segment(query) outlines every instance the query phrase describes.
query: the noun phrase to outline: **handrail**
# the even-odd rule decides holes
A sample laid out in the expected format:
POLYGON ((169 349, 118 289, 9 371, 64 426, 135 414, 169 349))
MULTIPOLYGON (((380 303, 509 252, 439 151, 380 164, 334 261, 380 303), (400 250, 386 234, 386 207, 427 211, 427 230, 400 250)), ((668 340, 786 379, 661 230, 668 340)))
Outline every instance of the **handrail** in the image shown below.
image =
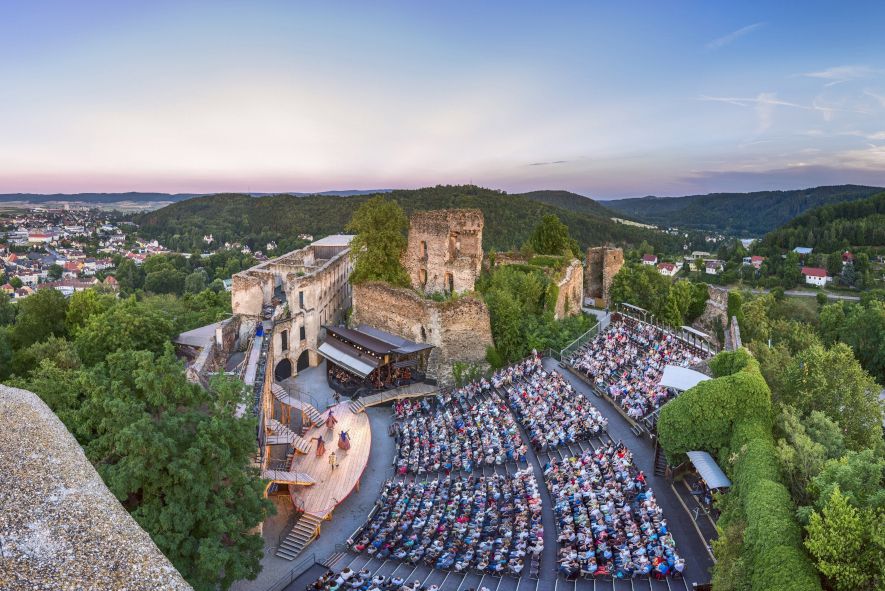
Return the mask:
POLYGON ((313 552, 310 556, 306 557, 300 561, 285 575, 272 585, 265 590, 267 591, 282 591, 296 579, 303 574, 317 563, 316 556, 313 552))

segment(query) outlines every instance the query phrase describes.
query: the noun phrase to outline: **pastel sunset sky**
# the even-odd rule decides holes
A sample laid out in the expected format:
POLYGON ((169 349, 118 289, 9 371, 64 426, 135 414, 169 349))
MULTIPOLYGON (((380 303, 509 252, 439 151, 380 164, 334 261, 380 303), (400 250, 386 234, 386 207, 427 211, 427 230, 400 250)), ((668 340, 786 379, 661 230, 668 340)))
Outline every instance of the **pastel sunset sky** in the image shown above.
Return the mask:
POLYGON ((873 2, 315 2, 64 1, 0 0, 0 192, 162 191, 177 192, 255 191, 261 192, 418 187, 439 184, 472 183, 505 190, 566 189, 597 198, 793 188, 842 183, 885 185, 885 2, 873 2))

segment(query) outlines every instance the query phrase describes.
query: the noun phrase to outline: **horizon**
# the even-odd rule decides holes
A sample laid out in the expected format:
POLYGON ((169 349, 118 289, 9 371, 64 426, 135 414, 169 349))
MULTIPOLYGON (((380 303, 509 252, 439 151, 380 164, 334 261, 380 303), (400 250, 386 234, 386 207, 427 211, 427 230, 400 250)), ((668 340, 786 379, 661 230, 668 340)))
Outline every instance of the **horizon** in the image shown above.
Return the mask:
POLYGON ((3 6, 0 27, 0 69, 6 92, 0 94, 0 193, 64 194, 141 192, 210 194, 249 193, 325 192, 329 186, 418 188, 427 186, 472 184, 518 193, 536 190, 566 190, 600 201, 623 198, 800 189, 841 184, 885 186, 885 41, 878 31, 885 5, 866 1, 838 7, 822 2, 806 3, 801 11, 756 1, 735 6, 684 3, 673 7, 647 2, 641 8, 560 2, 539 8, 526 3, 426 6, 394 1, 369 6, 351 2, 338 9, 270 1, 245 5, 161 2, 132 6, 97 0, 74 5, 52 0, 3 6))

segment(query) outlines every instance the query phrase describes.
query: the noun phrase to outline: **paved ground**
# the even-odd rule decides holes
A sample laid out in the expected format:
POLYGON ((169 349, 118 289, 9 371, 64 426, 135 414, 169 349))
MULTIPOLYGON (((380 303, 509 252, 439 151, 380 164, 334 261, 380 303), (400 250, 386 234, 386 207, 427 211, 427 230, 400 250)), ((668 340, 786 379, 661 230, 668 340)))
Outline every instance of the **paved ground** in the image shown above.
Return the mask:
MULTIPOLYGON (((266 555, 262 561, 263 570, 255 581, 240 581, 232 587, 233 591, 263 591, 287 576, 300 561, 313 555, 319 562, 332 554, 363 523, 373 506, 384 481, 393 475, 394 440, 386 432, 392 416, 389 406, 366 408, 372 427, 372 447, 367 468, 358 491, 354 491, 336 510, 331 520, 323 524, 320 537, 311 544, 299 558, 291 562, 273 556, 281 533, 287 531, 287 498, 280 499, 281 514, 269 521, 265 528, 266 555)), ((648 437, 638 438, 630 431, 628 423, 606 399, 595 396, 587 385, 569 371, 559 367, 556 360, 544 359, 545 368, 559 371, 609 419, 609 435, 616 441, 623 440, 633 452, 635 464, 645 472, 669 523, 681 554, 687 560, 686 577, 687 589, 694 582, 707 582, 712 561, 685 511, 667 481, 653 474, 653 447, 648 437)), ((657 589, 660 582, 643 580, 606 582, 580 581, 576 583, 554 579, 557 548, 551 501, 543 482, 542 465, 531 451, 530 460, 535 470, 544 506, 543 522, 549 539, 542 560, 540 581, 505 579, 497 586, 499 591, 514 589, 534 591, 550 590, 563 591, 580 591, 594 589, 657 589)), ((296 378, 298 386, 312 395, 321 404, 334 401, 325 379, 325 368, 321 366, 303 372, 296 378)), ((324 571, 317 565, 285 587, 287 591, 300 591, 324 571)), ((470 578, 447 581, 445 588, 458 586, 463 591, 479 583, 478 575, 476 582, 470 578)), ((388 561, 368 566, 388 575, 399 567, 399 563, 388 561)), ((427 584, 443 582, 434 580, 437 574, 428 569, 412 576, 426 579, 427 584)), ((359 568, 366 561, 360 556, 354 566, 359 568)), ((683 588, 682 581, 673 583, 675 589, 683 588)), ((350 556, 340 566, 350 561, 350 556)))

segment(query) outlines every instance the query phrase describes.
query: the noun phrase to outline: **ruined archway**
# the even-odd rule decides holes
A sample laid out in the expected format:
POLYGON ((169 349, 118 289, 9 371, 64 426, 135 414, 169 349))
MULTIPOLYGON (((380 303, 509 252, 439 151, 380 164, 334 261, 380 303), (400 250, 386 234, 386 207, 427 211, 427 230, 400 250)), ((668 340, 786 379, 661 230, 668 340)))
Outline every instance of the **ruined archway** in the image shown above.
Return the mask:
POLYGON ((281 381, 286 379, 292 376, 292 363, 288 358, 284 358, 277 363, 274 372, 274 377, 276 381, 281 381))

